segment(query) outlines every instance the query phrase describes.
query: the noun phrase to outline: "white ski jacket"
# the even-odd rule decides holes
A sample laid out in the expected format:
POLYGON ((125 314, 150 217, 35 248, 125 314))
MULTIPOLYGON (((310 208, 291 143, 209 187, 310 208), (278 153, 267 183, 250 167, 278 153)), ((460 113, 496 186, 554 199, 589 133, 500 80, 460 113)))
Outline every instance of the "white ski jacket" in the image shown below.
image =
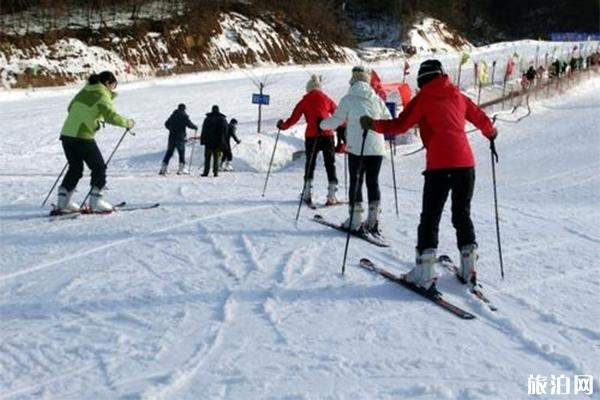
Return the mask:
MULTIPOLYGON (((363 131, 359 122, 359 118, 364 115, 369 116, 374 119, 391 119, 391 116, 384 102, 374 91, 368 83, 360 81, 353 84, 346 95, 342 98, 337 108, 331 117, 320 122, 320 129, 334 129, 346 122, 347 124, 347 144, 346 151, 355 155, 360 155, 363 131)), ((385 146, 384 135, 371 130, 369 130, 365 142, 364 155, 369 156, 373 155, 380 156, 385 155, 385 146)))

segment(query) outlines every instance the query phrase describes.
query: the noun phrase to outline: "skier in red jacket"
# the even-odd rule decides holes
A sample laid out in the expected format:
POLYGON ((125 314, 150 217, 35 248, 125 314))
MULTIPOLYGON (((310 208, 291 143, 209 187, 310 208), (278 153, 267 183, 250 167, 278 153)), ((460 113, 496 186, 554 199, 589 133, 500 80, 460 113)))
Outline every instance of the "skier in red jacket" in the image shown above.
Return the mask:
POLYGON ((486 114, 455 86, 451 84, 439 60, 427 60, 421 64, 417 80, 420 91, 409 103, 396 120, 374 120, 367 116, 360 117, 363 129, 372 129, 378 132, 401 134, 407 132, 414 125, 418 123, 426 153, 426 165, 422 210, 418 232, 416 266, 405 276, 406 280, 426 289, 435 288, 436 275, 434 266, 437 261, 436 252, 438 244, 438 229, 444 205, 451 190, 452 192, 452 223, 456 230, 457 242, 461 257, 460 276, 464 282, 475 283, 476 276, 475 267, 477 246, 474 228, 470 215, 470 205, 473 194, 475 178, 474 157, 465 130, 466 119, 474 125, 490 140, 494 140, 497 132, 486 114))
POLYGON ((297 123, 302 115, 305 119, 307 124, 305 134, 305 149, 306 159, 304 181, 305 179, 305 189, 302 195, 304 203, 312 205, 312 183, 316 161, 316 157, 319 151, 322 151, 329 184, 326 205, 331 205, 339 203, 335 195, 338 182, 336 175, 335 160, 335 145, 334 140, 335 130, 321 130, 318 125, 320 121, 329 117, 336 109, 336 103, 321 90, 321 76, 312 75, 306 86, 307 93, 295 107, 290 118, 284 121, 280 119, 277 123, 277 128, 285 130, 297 123))

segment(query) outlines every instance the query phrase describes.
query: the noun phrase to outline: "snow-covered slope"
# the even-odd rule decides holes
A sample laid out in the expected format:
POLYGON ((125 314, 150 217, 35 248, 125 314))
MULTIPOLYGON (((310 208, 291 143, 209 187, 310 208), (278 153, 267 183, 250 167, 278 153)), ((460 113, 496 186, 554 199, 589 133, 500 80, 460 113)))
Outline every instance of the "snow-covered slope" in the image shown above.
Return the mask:
MULTIPOLYGON (((498 122, 498 185, 506 280, 499 280, 488 142, 476 133, 471 137, 478 164, 473 213, 480 246, 480 281, 501 310, 493 314, 472 298, 447 273, 441 276, 439 286, 453 301, 478 315, 475 321, 460 321, 402 288, 355 267, 364 255, 400 273, 412 266, 422 184, 423 154, 396 158, 400 215, 395 216, 390 161, 386 160, 381 175, 383 200, 382 229, 394 245, 386 250, 352 239, 345 278, 339 276, 345 236, 309 221, 313 213, 303 208, 298 225, 294 220, 302 176, 302 161, 289 163, 289 153, 303 147, 300 125, 281 137, 266 197, 260 197, 278 120, 287 115, 301 94, 310 71, 325 75, 325 89, 338 100, 347 88, 349 67, 284 68, 272 74, 271 106, 265 107, 261 148, 255 130, 256 108, 249 103, 254 86, 243 74, 216 73, 121 86, 116 108, 137 120, 136 137, 126 137, 109 167, 109 199, 133 203, 162 202, 159 209, 102 216, 84 216, 72 221, 46 221, 39 205, 65 161, 57 137, 73 90, 34 93, 31 97, 5 93, 1 104, 0 215, 2 257, 0 263, 0 399, 195 399, 332 398, 389 399, 526 399, 529 374, 600 377, 598 269, 600 235, 598 205, 600 166, 598 162, 600 79, 595 78, 557 99, 533 103, 533 114, 518 124, 498 122), (234 166, 240 171, 202 179, 194 167, 192 176, 156 176, 167 138, 161 125, 178 102, 186 102, 193 121, 200 123, 212 104, 219 104, 224 113, 239 120, 242 144, 235 149, 234 166)), ((443 215, 439 250, 457 258, 450 216, 443 215)), ((106 157, 121 136, 119 129, 107 128, 97 138, 106 157)), ((326 178, 319 158, 315 190, 319 201, 325 200, 326 178)), ((394 65, 378 69, 384 79, 393 80, 402 72, 394 65)), ((344 208, 323 210, 332 221, 345 218, 344 208)), ((82 199, 88 182, 82 179, 77 197, 82 199)), ((342 157, 337 172, 343 182, 342 157)))

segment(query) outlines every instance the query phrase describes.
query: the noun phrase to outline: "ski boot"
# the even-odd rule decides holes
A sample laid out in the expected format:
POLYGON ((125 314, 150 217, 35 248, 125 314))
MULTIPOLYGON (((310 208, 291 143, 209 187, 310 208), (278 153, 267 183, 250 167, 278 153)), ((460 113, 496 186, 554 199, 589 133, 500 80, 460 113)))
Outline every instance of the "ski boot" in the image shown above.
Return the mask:
POLYGON ((378 218, 380 211, 380 201, 374 201, 369 203, 368 215, 366 223, 366 231, 375 237, 383 239, 382 233, 379 227, 378 222, 378 218))
POLYGON ((164 176, 166 176, 168 172, 167 169, 169 164, 163 163, 160 170, 158 174, 164 176))
POLYGON ((176 174, 179 175, 184 175, 189 174, 189 170, 188 172, 185 168, 185 164, 180 162, 178 170, 176 174))
POLYGON ((363 209, 361 204, 363 203, 357 202, 353 208, 351 204, 349 207, 349 213, 350 215, 347 220, 342 223, 342 228, 353 231, 354 232, 358 232, 363 229, 362 218, 363 209), (349 223, 352 218, 351 224, 349 223))
POLYGON ((336 195, 337 187, 337 183, 333 182, 330 182, 328 186, 328 192, 326 201, 325 206, 332 206, 340 204, 341 202, 337 199, 336 195))
POLYGON ((305 192, 301 193, 302 202, 306 204, 308 207, 312 208, 316 208, 312 200, 312 181, 308 179, 305 183, 304 191, 305 192))
POLYGON ((58 197, 56 207, 51 213, 57 215, 71 213, 76 213, 81 211, 79 206, 71 199, 74 191, 69 191, 65 188, 61 186, 58 191, 58 197))
POLYGON ((436 253, 436 249, 431 248, 422 251, 420 255, 417 249, 416 265, 411 271, 403 276, 406 281, 411 283, 426 290, 435 290, 435 284, 437 277, 435 270, 435 265, 437 261, 436 253))
POLYGON ((461 265, 459 269, 458 276, 459 279, 463 284, 470 283, 474 285, 476 284, 476 262, 478 258, 478 255, 476 251, 478 245, 474 244, 464 245, 460 250, 461 256, 461 265))
POLYGON ((90 200, 89 204, 91 213, 109 213, 115 210, 113 206, 107 200, 103 199, 102 189, 97 187, 93 187, 90 193, 90 200))

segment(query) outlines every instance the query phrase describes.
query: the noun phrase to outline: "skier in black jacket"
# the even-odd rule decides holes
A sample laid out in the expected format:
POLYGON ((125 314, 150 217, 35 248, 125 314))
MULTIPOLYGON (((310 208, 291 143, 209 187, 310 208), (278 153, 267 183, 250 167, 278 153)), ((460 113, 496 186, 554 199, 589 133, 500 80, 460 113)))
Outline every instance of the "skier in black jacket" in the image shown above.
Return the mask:
POLYGON ((221 155, 226 146, 226 141, 228 129, 228 124, 225 115, 221 114, 217 105, 213 105, 211 112, 206 114, 206 117, 203 123, 201 135, 201 144, 205 146, 205 155, 204 170, 202 176, 207 176, 210 170, 211 158, 213 159, 213 172, 215 177, 218 176, 219 164, 221 155))
POLYGON ((159 172, 160 175, 166 175, 169 162, 173 154, 175 149, 177 149, 179 157, 179 168, 176 174, 181 174, 186 173, 185 168, 185 154, 186 128, 194 129, 197 133, 198 127, 191 122, 186 110, 185 104, 179 104, 178 107, 165 122, 165 126, 169 131, 168 147, 162 162, 162 166, 159 172))
POLYGON ((242 141, 237 137, 236 133, 237 127, 237 121, 234 117, 229 122, 227 135, 225 143, 226 147, 224 148, 223 153, 220 170, 223 171, 233 171, 233 167, 231 166, 232 156, 232 148, 230 142, 232 138, 238 145, 242 141))

